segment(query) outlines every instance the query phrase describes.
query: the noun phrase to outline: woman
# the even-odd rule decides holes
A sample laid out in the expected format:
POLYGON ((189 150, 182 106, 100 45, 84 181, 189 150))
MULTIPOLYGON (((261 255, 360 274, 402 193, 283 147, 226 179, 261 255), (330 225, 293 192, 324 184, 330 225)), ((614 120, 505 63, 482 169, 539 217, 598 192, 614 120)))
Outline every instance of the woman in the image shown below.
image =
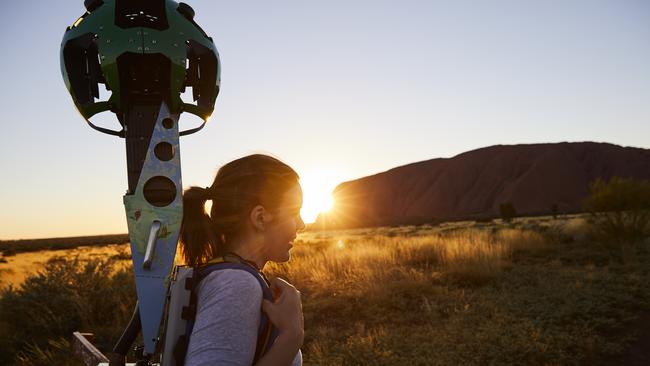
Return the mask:
MULTIPOLYGON (((268 261, 285 262, 289 260, 292 243, 298 231, 305 227, 300 215, 302 193, 297 173, 287 165, 272 157, 258 154, 237 159, 220 168, 211 187, 206 188, 192 187, 183 193, 184 215, 181 233, 181 251, 187 265, 202 267, 217 258, 224 261, 237 261, 253 267, 260 272, 268 261), (205 211, 204 206, 207 200, 213 201, 210 216, 205 211)), ((196 287, 196 316, 185 359, 186 366, 201 365, 302 365, 302 356, 300 350, 304 337, 302 309, 300 294, 293 286, 281 279, 273 279, 267 283, 275 295, 274 302, 263 299, 263 290, 254 274, 238 269, 225 269, 211 272, 196 287), (270 347, 260 351, 258 332, 261 322, 268 319, 275 329, 277 336, 270 347)))

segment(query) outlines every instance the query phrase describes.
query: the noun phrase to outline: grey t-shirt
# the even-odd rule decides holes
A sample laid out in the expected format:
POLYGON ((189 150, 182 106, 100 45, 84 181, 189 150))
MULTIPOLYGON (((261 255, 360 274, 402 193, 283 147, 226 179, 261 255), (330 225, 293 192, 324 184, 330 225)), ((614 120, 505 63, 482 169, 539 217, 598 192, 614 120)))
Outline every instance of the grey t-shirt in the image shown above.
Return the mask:
MULTIPOLYGON (((185 362, 185 366, 230 365, 252 365, 255 353, 259 326, 261 315, 262 290, 258 281, 252 274, 242 270, 234 269, 224 269, 211 273, 202 280, 197 289, 197 311, 195 323, 190 339, 185 362)), ((302 355, 299 350, 291 366, 302 366, 302 355)))

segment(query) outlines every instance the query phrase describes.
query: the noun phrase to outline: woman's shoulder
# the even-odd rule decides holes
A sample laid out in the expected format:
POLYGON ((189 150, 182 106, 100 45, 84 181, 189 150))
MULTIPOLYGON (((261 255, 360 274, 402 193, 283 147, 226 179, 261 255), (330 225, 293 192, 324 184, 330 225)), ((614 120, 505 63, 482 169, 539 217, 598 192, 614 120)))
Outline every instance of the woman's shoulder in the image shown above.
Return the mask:
POLYGON ((240 295, 246 297, 262 297, 262 289, 258 280, 255 275, 244 270, 227 268, 223 269, 215 270, 208 274, 199 284, 197 291, 198 297, 210 296, 218 292, 223 296, 231 293, 240 295))

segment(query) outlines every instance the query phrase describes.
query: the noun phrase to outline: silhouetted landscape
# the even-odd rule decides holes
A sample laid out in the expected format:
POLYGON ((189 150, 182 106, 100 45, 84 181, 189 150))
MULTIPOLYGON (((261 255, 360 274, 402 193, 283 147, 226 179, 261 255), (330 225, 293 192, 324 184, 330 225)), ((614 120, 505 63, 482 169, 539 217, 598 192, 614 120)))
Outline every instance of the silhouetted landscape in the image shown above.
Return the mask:
POLYGON ((499 218, 501 205, 511 205, 518 215, 525 216, 564 213, 574 213, 582 211, 582 202, 589 194, 589 184, 599 178, 606 180, 615 177, 642 179, 650 179, 650 149, 626 147, 605 143, 583 142, 491 146, 466 152, 450 158, 438 158, 397 167, 382 173, 339 184, 333 193, 336 204, 331 212, 319 215, 315 226, 329 229, 431 223, 456 220, 499 218))

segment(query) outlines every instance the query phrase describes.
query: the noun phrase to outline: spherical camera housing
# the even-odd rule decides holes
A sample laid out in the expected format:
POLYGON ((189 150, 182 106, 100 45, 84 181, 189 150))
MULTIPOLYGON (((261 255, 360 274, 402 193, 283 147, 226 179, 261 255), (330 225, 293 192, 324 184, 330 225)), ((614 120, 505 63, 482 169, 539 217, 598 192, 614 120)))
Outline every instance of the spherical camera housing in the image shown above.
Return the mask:
MULTIPOLYGON (((172 113, 190 112, 206 121, 213 112, 220 85, 220 64, 218 52, 211 38, 194 22, 194 11, 189 5, 171 0, 85 0, 86 12, 66 29, 61 45, 60 58, 61 71, 66 85, 78 110, 92 127, 106 133, 123 136, 124 126, 124 116, 133 105, 159 105, 164 102, 172 113), (115 131, 93 125, 89 119, 96 114, 107 110, 114 111, 123 127, 123 131, 115 131), (192 88, 193 103, 184 103, 180 96, 188 87, 192 88), (111 94, 107 100, 100 100, 99 87, 100 82, 111 94)), ((182 132, 187 134, 200 128, 182 132)))

